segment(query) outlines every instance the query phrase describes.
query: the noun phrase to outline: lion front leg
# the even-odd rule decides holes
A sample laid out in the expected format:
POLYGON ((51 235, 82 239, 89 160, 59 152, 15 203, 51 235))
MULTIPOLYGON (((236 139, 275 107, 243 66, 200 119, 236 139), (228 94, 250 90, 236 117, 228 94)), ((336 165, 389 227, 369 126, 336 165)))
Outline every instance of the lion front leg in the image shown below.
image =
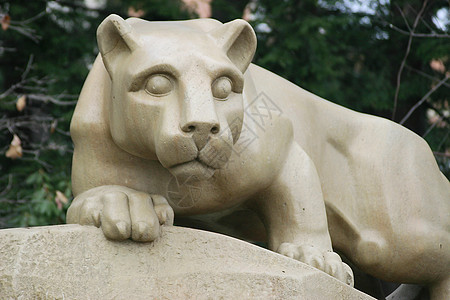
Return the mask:
POLYGON ((171 226, 173 223, 174 213, 165 198, 159 195, 152 195, 123 186, 113 185, 107 185, 90 189, 76 196, 67 213, 67 223, 77 223, 83 225, 93 225, 101 228, 107 238, 114 240, 122 240, 130 238, 135 241, 146 242, 152 241, 159 237, 160 233, 160 225, 166 225, 171 226))
POLYGON ((285 163, 276 179, 269 188, 259 193, 254 203, 256 209, 260 214, 268 232, 270 249, 279 253, 298 260, 317 268, 348 284, 353 286, 353 273, 349 266, 343 263, 339 255, 333 252, 330 235, 328 231, 325 207, 319 178, 314 165, 312 161, 299 145, 293 142, 285 163))

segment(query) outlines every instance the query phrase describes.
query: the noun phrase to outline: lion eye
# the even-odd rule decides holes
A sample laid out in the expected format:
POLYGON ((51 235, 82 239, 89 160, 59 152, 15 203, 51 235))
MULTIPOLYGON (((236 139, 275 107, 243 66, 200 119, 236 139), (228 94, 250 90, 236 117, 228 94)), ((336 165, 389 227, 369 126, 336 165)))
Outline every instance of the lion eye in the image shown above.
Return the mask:
POLYGON ((156 74, 158 75, 152 75, 148 80, 145 87, 146 92, 154 96, 162 96, 167 94, 173 89, 171 80, 164 75, 156 74))
POLYGON ((213 96, 219 100, 224 100, 228 97, 232 90, 232 84, 230 79, 226 77, 220 77, 213 82, 212 87, 212 92, 213 96))

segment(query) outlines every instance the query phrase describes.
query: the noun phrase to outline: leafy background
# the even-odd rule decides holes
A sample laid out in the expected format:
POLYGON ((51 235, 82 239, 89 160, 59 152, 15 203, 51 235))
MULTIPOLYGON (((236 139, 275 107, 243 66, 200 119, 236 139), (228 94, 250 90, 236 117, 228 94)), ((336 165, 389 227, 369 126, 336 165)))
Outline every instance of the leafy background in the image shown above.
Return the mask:
POLYGON ((111 12, 125 17, 137 16, 150 20, 172 20, 211 16, 224 22, 243 17, 251 22, 258 36, 258 48, 254 62, 329 100, 358 111, 374 114, 401 122, 405 116, 419 101, 423 100, 405 121, 404 125, 424 137, 431 146, 443 172, 450 177, 450 121, 448 69, 450 48, 449 32, 448 1, 360 1, 354 0, 286 1, 254 0, 250 1, 198 0, 137 0, 131 1, 109 0, 72 1, 56 0, 1 0, 0 5, 0 133, 0 228, 56 224, 65 223, 65 213, 71 199, 70 171, 73 146, 70 139, 69 124, 80 89, 98 50, 95 38, 96 27, 111 12))

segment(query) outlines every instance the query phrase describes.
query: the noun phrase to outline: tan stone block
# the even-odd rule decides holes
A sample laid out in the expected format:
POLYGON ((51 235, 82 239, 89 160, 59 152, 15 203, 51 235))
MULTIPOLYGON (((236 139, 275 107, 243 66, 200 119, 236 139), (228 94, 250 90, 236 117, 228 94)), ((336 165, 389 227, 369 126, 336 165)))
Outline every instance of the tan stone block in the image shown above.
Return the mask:
POLYGON ((148 243, 140 243, 129 240, 120 242, 107 240, 100 229, 90 226, 64 225, 56 226, 0 230, 0 287, 2 299, 362 299, 373 299, 330 276, 305 264, 242 241, 214 233, 179 227, 162 227, 161 237, 154 242, 148 243))

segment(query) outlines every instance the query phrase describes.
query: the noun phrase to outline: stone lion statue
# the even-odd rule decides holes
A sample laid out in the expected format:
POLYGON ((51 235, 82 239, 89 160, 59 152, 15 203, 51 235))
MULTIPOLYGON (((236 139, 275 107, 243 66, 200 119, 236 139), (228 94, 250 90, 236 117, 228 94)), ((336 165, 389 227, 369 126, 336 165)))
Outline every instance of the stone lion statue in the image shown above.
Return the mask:
POLYGON ((101 227, 106 237, 115 240, 131 239, 145 243, 158 238, 160 226, 173 224, 174 215, 191 215, 222 211, 243 205, 256 211, 265 225, 270 249, 318 268, 348 284, 353 284, 353 272, 332 249, 338 249, 362 270, 384 280, 430 285, 432 299, 450 299, 450 184, 440 171, 427 143, 414 133, 388 120, 355 112, 322 99, 270 72, 251 63, 256 47, 256 37, 250 25, 241 19, 224 24, 211 19, 165 22, 150 22, 135 18, 125 20, 112 14, 97 29, 100 53, 85 82, 71 124, 71 133, 75 146, 72 175, 74 200, 67 214, 67 222, 101 227))

